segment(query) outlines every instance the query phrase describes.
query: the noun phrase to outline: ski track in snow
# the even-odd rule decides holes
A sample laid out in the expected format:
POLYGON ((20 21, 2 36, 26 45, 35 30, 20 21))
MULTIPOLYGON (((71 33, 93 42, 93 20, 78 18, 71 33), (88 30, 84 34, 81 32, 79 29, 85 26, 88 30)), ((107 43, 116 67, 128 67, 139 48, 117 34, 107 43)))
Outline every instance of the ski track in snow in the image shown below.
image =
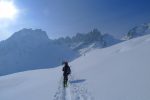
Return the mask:
POLYGON ((59 82, 59 86, 57 91, 54 96, 54 99, 52 100, 94 100, 94 99, 91 94, 85 86, 85 83, 83 82, 74 82, 72 81, 76 80, 73 75, 71 75, 68 82, 68 87, 66 88, 64 88, 62 82, 63 84, 63 78, 62 76, 59 82))
POLYGON ((71 100, 71 94, 69 86, 68 88, 65 88, 65 100, 71 100))

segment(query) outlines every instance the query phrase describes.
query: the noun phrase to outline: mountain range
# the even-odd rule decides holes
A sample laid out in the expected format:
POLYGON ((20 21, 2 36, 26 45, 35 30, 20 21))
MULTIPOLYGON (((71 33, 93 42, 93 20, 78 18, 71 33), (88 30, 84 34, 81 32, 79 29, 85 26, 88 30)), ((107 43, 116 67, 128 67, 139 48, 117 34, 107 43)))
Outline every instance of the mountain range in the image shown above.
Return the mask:
POLYGON ((75 36, 71 37, 63 37, 56 39, 49 39, 49 38, 44 30, 38 29, 32 30, 34 29, 27 29, 25 28, 19 31, 14 33, 12 36, 5 40, 0 42, 0 75, 5 75, 17 72, 36 69, 50 68, 55 67, 62 64, 60 63, 65 60, 70 61, 71 61, 80 56, 85 54, 95 48, 105 48, 114 45, 123 41, 127 40, 144 35, 149 34, 150 32, 150 24, 143 24, 138 26, 137 26, 130 30, 129 31, 122 39, 117 39, 112 36, 113 35, 107 34, 102 34, 98 29, 94 29, 91 31, 87 33, 77 33, 75 36))

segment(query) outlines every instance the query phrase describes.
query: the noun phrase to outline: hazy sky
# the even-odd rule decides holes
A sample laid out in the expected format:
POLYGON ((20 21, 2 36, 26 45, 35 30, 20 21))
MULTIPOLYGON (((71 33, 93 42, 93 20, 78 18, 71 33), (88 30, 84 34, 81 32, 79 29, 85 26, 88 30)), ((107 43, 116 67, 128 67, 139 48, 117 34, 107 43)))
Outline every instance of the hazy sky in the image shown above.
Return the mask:
POLYGON ((123 34, 128 32, 128 30, 137 25, 144 23, 150 22, 150 0, 13 0, 16 7, 19 11, 18 15, 17 16, 14 20, 1 20, 0 29, 0 39, 4 39, 5 38, 16 31, 20 30, 22 28, 40 28, 46 31, 48 34, 50 38, 56 38, 62 36, 70 35, 71 36, 77 33, 78 32, 87 32, 94 28, 98 28, 102 33, 109 33, 114 35, 123 34))

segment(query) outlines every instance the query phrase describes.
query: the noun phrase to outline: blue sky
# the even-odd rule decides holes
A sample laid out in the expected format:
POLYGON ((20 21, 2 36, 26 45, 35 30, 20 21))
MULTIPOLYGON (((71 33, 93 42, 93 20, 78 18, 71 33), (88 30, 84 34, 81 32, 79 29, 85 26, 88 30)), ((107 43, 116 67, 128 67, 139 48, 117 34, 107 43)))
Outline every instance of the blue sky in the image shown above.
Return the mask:
POLYGON ((68 35, 71 36, 77 33, 78 32, 84 33, 89 31, 93 29, 93 28, 97 28, 103 33, 108 33, 112 34, 116 36, 129 32, 127 31, 137 25, 144 23, 150 22, 150 0, 14 0, 14 3, 16 6, 20 11, 20 12, 14 22, 7 22, 7 27, 2 28, 0 25, 0 28, 2 33, 0 34, 4 33, 0 39, 9 35, 21 29, 22 28, 40 28, 46 31, 48 34, 50 38, 55 38, 68 35))

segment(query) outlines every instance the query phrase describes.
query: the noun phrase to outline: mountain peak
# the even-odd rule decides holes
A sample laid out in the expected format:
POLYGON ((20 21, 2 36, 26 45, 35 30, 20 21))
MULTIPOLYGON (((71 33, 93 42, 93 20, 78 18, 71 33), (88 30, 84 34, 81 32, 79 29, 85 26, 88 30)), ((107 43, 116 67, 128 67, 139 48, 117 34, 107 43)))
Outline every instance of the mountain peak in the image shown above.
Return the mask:
POLYGON ((36 30, 31 29, 27 29, 25 28, 19 31, 14 33, 9 39, 9 40, 22 41, 22 40, 25 41, 23 40, 32 41, 45 41, 49 40, 48 36, 47 36, 46 32, 40 29, 34 29, 36 30))
POLYGON ((130 39, 141 36, 148 34, 150 34, 150 23, 145 23, 143 24, 142 24, 133 28, 130 30, 129 31, 125 37, 124 38, 125 40, 130 39))

